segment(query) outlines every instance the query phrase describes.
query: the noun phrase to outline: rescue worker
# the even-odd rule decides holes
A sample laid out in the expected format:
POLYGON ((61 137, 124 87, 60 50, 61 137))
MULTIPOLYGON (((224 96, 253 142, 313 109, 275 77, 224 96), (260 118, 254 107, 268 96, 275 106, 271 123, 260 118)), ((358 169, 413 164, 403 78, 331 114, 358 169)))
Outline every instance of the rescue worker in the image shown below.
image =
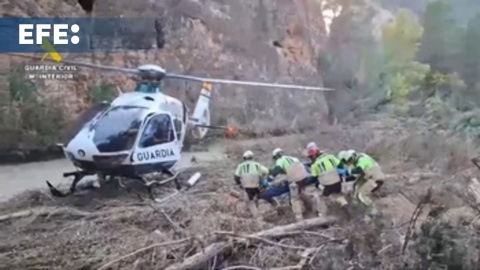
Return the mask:
MULTIPOLYGON (((308 158, 308 150, 312 148, 318 148, 317 144, 315 142, 311 142, 307 144, 306 149, 306 155, 308 158)), ((309 162, 305 164, 309 167, 310 169, 312 164, 313 164, 314 160, 309 159, 309 162)))
MULTIPOLYGON (((341 151, 338 155, 338 159, 340 160, 339 164, 337 167, 337 171, 341 178, 344 182, 348 180, 345 179, 350 176, 349 175, 348 169, 346 165, 346 161, 345 161, 341 158, 345 155, 346 151, 341 151)), ((307 146, 306 152, 308 157, 308 151, 311 149, 315 149, 315 148, 319 149, 316 143, 314 142, 310 142, 307 146)), ((311 166, 315 160, 310 158, 309 168, 311 166)), ((322 150, 318 150, 321 152, 326 152, 328 151, 322 150)), ((353 181, 352 178, 347 178, 350 180, 348 181, 353 181)))
POLYGON ((342 178, 343 182, 352 182, 356 180, 356 177, 352 175, 350 173, 353 168, 351 165, 349 165, 346 158, 348 154, 348 151, 354 151, 352 150, 343 150, 338 153, 337 157, 340 163, 337 167, 338 172, 342 178))
MULTIPOLYGON (((323 190, 322 195, 325 199, 330 197, 343 208, 348 217, 349 215, 347 207, 348 203, 346 199, 342 193, 342 181, 337 171, 337 168, 340 162, 336 156, 320 150, 318 147, 315 146, 308 149, 308 155, 310 159, 314 160, 311 171, 311 176, 318 179, 318 182, 323 186, 323 190)), ((322 200, 322 210, 321 214, 326 215, 327 210, 327 206, 324 200, 322 200)))
POLYGON ((358 153, 353 150, 350 150, 346 152, 345 158, 348 164, 353 167, 351 174, 357 177, 357 179, 354 185, 354 195, 360 202, 366 206, 371 208, 371 214, 375 214, 376 210, 374 206, 371 198, 371 194, 377 190, 383 185, 384 181, 384 175, 378 163, 374 159, 367 155, 362 153, 358 153))
POLYGON ((310 206, 313 204, 319 210, 319 205, 320 201, 317 192, 311 192, 314 197, 314 201, 312 202, 306 193, 311 193, 305 189, 311 184, 309 177, 310 176, 302 162, 298 158, 290 156, 284 155, 283 150, 279 148, 275 148, 272 153, 272 156, 275 161, 275 166, 271 171, 268 178, 268 181, 273 181, 278 174, 286 174, 290 197, 291 207, 297 221, 303 220, 303 207, 307 207, 304 202, 310 206))
POLYGON ((359 154, 371 159, 375 162, 376 166, 378 163, 366 153, 359 153, 352 149, 351 149, 349 150, 340 151, 338 155, 338 159, 340 160, 339 173, 344 174, 342 175, 346 177, 345 180, 347 182, 355 181, 356 177, 355 176, 351 174, 351 170, 355 167, 352 164, 347 162, 348 157, 353 155, 355 154, 359 154))
POLYGON ((316 143, 314 142, 309 142, 307 145, 307 149, 314 147, 318 147, 316 143))
POLYGON ((268 168, 253 160, 254 156, 252 151, 249 150, 243 153, 243 162, 238 165, 234 175, 234 179, 235 183, 245 190, 247 206, 254 219, 258 222, 262 222, 263 220, 258 210, 258 203, 259 197, 261 192, 260 187, 266 183, 261 183, 267 177, 269 172, 268 168))

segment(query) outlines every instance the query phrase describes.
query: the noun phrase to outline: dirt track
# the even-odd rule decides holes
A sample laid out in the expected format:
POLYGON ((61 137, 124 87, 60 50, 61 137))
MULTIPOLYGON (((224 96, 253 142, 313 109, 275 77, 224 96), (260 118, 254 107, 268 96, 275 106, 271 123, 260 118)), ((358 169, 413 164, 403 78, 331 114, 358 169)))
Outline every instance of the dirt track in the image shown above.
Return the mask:
MULTIPOLYGON (((0 166, 0 181, 2 184, 2 189, 0 189, 0 202, 4 202, 12 198, 16 195, 25 191, 29 190, 46 189, 46 180, 50 181, 53 185, 68 185, 72 179, 64 179, 61 173, 76 170, 67 159, 62 159, 56 160, 43 162, 36 162, 18 165, 10 165, 0 166)), ((190 167, 201 166, 204 161, 208 163, 224 159, 226 155, 225 152, 232 144, 227 141, 219 141, 208 146, 208 148, 201 151, 197 151, 183 152, 182 159, 179 164, 179 169, 192 168, 190 167), (192 157, 195 157, 196 162, 192 162, 192 157)), ((241 145, 255 145, 269 140, 267 139, 261 139, 259 140, 246 140, 235 143, 241 145)), ((287 136, 277 138, 288 140, 294 138, 294 136, 287 136)))
MULTIPOLYGON (((46 180, 50 181, 53 185, 60 185, 69 184, 71 180, 62 178, 62 173, 65 172, 74 171, 75 169, 68 160, 64 159, 42 162, 38 162, 16 165, 0 166, 0 180, 2 187, 0 190, 0 202, 6 201, 12 198, 19 193, 29 190, 44 189, 46 188, 46 180)), ((208 152, 187 152, 183 154, 182 159, 179 164, 179 168, 186 168, 194 166, 191 161, 194 155, 198 163, 214 161, 221 159, 223 154, 219 145, 213 145, 208 152)))
POLYGON ((48 180, 55 185, 60 184, 62 181, 61 176, 62 172, 75 170, 74 168, 66 159, 57 160, 44 162, 37 162, 19 165, 0 166, 0 177, 2 184, 2 189, 0 189, 0 201, 5 201, 26 190, 41 189, 46 187, 45 181, 48 180))

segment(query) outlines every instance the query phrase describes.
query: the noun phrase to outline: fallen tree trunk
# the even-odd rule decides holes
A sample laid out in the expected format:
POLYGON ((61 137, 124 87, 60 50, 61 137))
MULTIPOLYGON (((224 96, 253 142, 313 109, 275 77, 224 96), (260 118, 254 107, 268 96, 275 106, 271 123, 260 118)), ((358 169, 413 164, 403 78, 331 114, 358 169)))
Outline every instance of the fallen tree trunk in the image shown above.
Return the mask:
POLYGON ((426 172, 416 172, 414 173, 394 174, 385 174, 385 180, 389 181, 392 180, 400 179, 404 180, 408 182, 408 184, 414 184, 422 180, 441 177, 438 173, 426 172))
POLYGON ((29 216, 33 214, 34 212, 30 210, 23 210, 25 211, 21 211, 13 213, 0 216, 0 222, 6 221, 12 219, 21 218, 29 216))
POLYGON ((91 213, 85 212, 68 207, 57 208, 55 207, 43 207, 29 210, 25 210, 4 215, 0 215, 0 222, 9 221, 9 220, 22 218, 34 215, 39 216, 51 216, 66 215, 74 217, 86 217, 92 214, 91 213))
POLYGON ((128 206, 108 211, 88 212, 84 211, 71 207, 39 207, 28 210, 24 210, 16 212, 3 215, 0 215, 0 222, 10 221, 11 220, 23 218, 31 216, 45 216, 52 217, 63 216, 67 216, 73 218, 94 218, 100 216, 109 215, 122 212, 139 210, 139 211, 144 209, 143 207, 135 206, 128 206))
POLYGON ((471 178, 468 185, 468 192, 472 200, 474 205, 476 206, 480 205, 480 182, 475 178, 471 178))
MULTIPOLYGON (((233 243, 226 241, 216 242, 206 247, 203 252, 197 253, 187 258, 182 262, 174 264, 164 270, 178 270, 197 269, 201 269, 201 265, 207 262, 211 259, 220 254, 228 252, 233 247, 233 243)), ((295 223, 283 226, 279 226, 248 235, 248 237, 279 237, 292 231, 303 230, 319 226, 332 224, 336 219, 332 217, 327 217, 325 218, 322 217, 318 218, 310 219, 295 223)), ((236 241, 236 243, 247 243, 246 239, 242 241, 236 241)))

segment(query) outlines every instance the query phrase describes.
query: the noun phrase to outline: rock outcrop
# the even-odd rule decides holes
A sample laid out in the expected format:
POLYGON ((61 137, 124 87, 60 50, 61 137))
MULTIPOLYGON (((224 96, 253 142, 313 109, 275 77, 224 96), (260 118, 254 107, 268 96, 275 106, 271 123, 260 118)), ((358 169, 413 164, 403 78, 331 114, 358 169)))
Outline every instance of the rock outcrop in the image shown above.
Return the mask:
MULTIPOLYGON (((64 57, 70 60, 134 67, 146 63, 158 64, 173 72, 225 78, 307 84, 321 86, 323 82, 317 67, 317 60, 325 40, 325 29, 321 13, 321 4, 316 1, 268 0, 223 1, 202 0, 149 1, 105 0, 95 2, 91 16, 98 17, 155 18, 151 26, 141 27, 132 25, 132 29, 151 36, 151 41, 125 53, 112 53, 69 55, 64 57)), ((241 125, 245 129, 255 133, 264 133, 307 129, 319 124, 326 123, 329 109, 322 92, 307 92, 295 90, 267 89, 220 85, 215 85, 211 111, 213 123, 241 125)), ((133 89, 134 81, 121 74, 103 74, 90 70, 81 70, 73 81, 41 81, 35 82, 43 96, 62 100, 65 115, 70 119, 89 106, 89 90, 100 81, 114 83, 127 91, 133 89)), ((65 0, 61 3, 46 0, 32 2, 26 1, 4 3, 0 12, 2 16, 57 17, 89 17, 77 2, 65 0)), ((165 82, 168 93, 183 100, 192 108, 200 89, 200 84, 181 82, 165 82)), ((0 59, 4 66, 2 72, 26 60, 3 56, 0 59)))

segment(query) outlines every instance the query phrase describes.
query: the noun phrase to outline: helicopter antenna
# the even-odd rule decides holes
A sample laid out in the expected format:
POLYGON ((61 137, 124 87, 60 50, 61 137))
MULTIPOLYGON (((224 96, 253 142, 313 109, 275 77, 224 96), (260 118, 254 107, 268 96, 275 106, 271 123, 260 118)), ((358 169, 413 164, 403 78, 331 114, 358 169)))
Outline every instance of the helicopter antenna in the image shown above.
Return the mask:
MULTIPOLYGON (((152 82, 159 82, 164 79, 175 79, 199 82, 205 82, 221 84, 240 85, 252 86, 267 87, 290 89, 310 90, 317 91, 333 91, 336 89, 321 87, 290 84, 285 84, 261 82, 237 80, 233 80, 212 78, 187 75, 167 72, 162 68, 156 65, 148 64, 135 69, 100 65, 96 64, 82 63, 66 60, 62 60, 61 64, 67 64, 101 69, 107 71, 122 72, 138 76, 144 80, 152 82)), ((15 56, 40 60, 42 58, 29 55, 13 53, 6 53, 4 54, 15 56)), ((45 59, 48 61, 53 62, 51 59, 45 59)))

